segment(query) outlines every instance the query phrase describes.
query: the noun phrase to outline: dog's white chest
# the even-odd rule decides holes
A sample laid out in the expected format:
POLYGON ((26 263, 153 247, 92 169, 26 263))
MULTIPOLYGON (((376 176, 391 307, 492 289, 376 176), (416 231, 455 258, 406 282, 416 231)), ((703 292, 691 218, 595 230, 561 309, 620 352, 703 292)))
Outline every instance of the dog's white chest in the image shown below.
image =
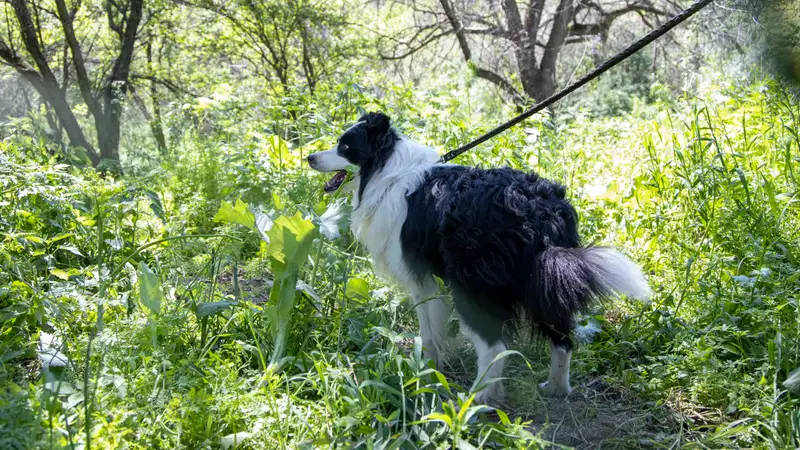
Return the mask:
POLYGON ((407 207, 404 196, 400 198, 391 198, 395 196, 385 196, 379 204, 370 205, 363 203, 353 211, 351 218, 351 230, 358 241, 366 247, 372 258, 374 271, 380 276, 388 278, 393 281, 404 285, 408 280, 408 270, 403 260, 400 234, 407 215, 407 207))
POLYGON ((351 229, 354 235, 367 249, 371 255, 374 269, 377 274, 403 286, 408 286, 412 281, 411 273, 403 258, 400 235, 408 213, 407 195, 417 189, 423 181, 427 173, 438 158, 438 154, 432 149, 402 138, 396 145, 393 153, 384 166, 369 179, 362 194, 354 193, 354 208, 351 218, 351 229))

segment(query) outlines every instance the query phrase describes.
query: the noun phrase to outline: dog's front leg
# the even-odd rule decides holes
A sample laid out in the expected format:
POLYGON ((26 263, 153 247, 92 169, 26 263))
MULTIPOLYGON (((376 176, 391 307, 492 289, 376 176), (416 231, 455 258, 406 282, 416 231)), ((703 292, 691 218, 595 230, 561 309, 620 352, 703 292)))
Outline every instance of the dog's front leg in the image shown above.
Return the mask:
POLYGON ((441 368, 448 347, 447 343, 446 326, 452 311, 451 307, 442 297, 434 297, 437 292, 437 285, 432 279, 427 283, 413 287, 411 291, 411 297, 417 313, 424 352, 425 357, 432 359, 438 368, 441 368))

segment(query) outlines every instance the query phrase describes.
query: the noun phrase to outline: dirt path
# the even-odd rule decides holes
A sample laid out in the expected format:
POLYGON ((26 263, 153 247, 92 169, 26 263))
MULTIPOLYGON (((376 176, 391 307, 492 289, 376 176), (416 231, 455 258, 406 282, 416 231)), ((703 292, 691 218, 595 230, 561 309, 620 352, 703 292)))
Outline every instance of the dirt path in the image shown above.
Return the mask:
POLYGON ((669 411, 665 408, 644 402, 631 394, 626 394, 612 388, 596 378, 584 386, 577 386, 567 399, 542 398, 534 404, 536 411, 517 411, 533 422, 530 430, 548 441, 578 449, 635 448, 678 448, 679 430, 680 426, 669 411))
MULTIPOLYGON (((539 395, 537 382, 546 379, 548 366, 537 363, 537 359, 547 361, 543 353, 540 358, 533 358, 531 368, 517 360, 512 359, 507 367, 505 384, 508 398, 501 408, 512 419, 520 417, 531 422, 530 431, 546 441, 553 443, 552 448, 599 449, 672 449, 681 448, 680 442, 687 437, 681 434, 681 426, 677 414, 668 408, 645 401, 632 392, 619 389, 604 382, 601 378, 573 380, 573 392, 566 398, 550 398, 539 395)), ((469 386, 474 368, 474 357, 471 350, 465 346, 456 351, 456 357, 446 370, 446 375, 465 386, 469 386)))

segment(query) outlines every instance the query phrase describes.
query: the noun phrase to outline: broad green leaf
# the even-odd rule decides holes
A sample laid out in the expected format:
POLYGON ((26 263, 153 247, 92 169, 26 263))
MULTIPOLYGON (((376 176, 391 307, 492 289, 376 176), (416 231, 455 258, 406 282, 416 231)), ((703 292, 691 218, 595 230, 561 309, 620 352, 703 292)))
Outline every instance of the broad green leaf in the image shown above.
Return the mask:
POLYGON ((238 199, 237 200, 234 207, 230 202, 223 201, 217 213, 212 219, 216 222, 223 222, 239 224, 251 229, 255 229, 255 215, 249 210, 248 205, 238 199))
POLYGON ((458 422, 463 422, 465 419, 465 415, 475 398, 475 394, 469 396, 466 400, 461 406, 460 410, 458 413, 457 418, 458 422))
POLYGON ((269 243, 270 241, 269 237, 266 233, 274 226, 274 222, 271 217, 267 214, 259 212, 254 213, 255 219, 255 227, 264 242, 269 243))
POLYGON ((447 378, 442 373, 437 370, 437 371, 433 372, 433 373, 436 377, 436 378, 447 391, 450 395, 453 395, 453 391, 450 390, 450 383, 447 382, 447 378))
POLYGON ((197 304, 196 315, 199 319, 210 316, 218 314, 236 305, 236 302, 228 301, 217 301, 215 302, 208 302, 197 304))
POLYGON ((282 358, 285 347, 289 324, 295 301, 297 288, 299 269, 306 261, 310 252, 313 240, 316 235, 314 225, 309 221, 303 220, 298 211, 293 217, 280 216, 268 233, 270 240, 268 248, 272 270, 275 275, 269 299, 269 306, 264 309, 271 326, 274 342, 270 365, 274 368, 282 358))
POLYGON ((288 217, 282 215, 276 219, 271 229, 266 233, 269 239, 268 255, 283 263, 292 261, 299 265, 304 262, 307 255, 297 255, 297 257, 292 257, 297 251, 298 244, 306 238, 315 228, 312 222, 303 219, 298 211, 294 216, 288 217))
POLYGON ((280 211, 284 209, 284 204, 282 200, 278 194, 274 192, 272 192, 272 198, 275 208, 280 211))
POLYGON ((370 299, 368 283, 366 281, 360 278, 351 278, 347 281, 346 288, 346 296, 351 299, 362 301, 365 301, 370 299))
POLYGON ((328 208, 328 204, 324 201, 320 201, 314 205, 313 210, 315 214, 320 215, 324 214, 325 212, 328 208))
POLYGON ((151 200, 149 205, 156 217, 160 219, 162 223, 166 225, 166 219, 164 211, 163 205, 157 193, 149 190, 144 190, 145 195, 151 200))
POLYGON ((68 382, 63 381, 55 380, 44 382, 45 389, 57 395, 69 395, 81 392, 68 382))
POLYGON ((302 280, 298 280, 296 284, 296 290, 305 292, 307 294, 316 301, 319 302, 321 301, 318 295, 313 288, 302 280))
POLYGON ((268 147, 267 150, 271 163, 276 167, 283 167, 291 165, 295 162, 295 157, 290 153, 288 143, 277 135, 272 135, 267 138, 268 147))
POLYGON ((19 238, 38 244, 43 244, 44 240, 37 236, 30 234, 22 234, 24 235, 19 235, 19 238))
POLYGON ((67 251, 81 257, 84 255, 76 248, 77 247, 64 245, 59 247, 60 251, 61 250, 67 251))
POLYGON ((87 226, 92 226, 96 224, 95 220, 89 217, 84 216, 80 216, 75 219, 82 225, 87 226))
POLYGON ((476 447, 475 447, 467 441, 459 437, 457 443, 457 447, 461 450, 476 450, 476 447))
POLYGON ((61 269, 53 268, 51 270, 50 268, 50 273, 54 276, 65 281, 69 281, 69 273, 66 271, 61 269))
POLYGON ((116 251, 119 251, 124 246, 124 242, 122 240, 118 239, 106 239, 105 242, 107 244, 116 251))
POLYGON ((163 297, 158 277, 144 262, 139 262, 139 290, 141 303, 153 314, 159 314, 163 297))
POLYGON ((366 387, 371 387, 369 386, 375 387, 380 390, 390 393, 396 396, 401 397, 403 393, 396 388, 390 386, 383 382, 376 380, 367 380, 362 382, 359 388, 362 389, 366 387))
POLYGON ((74 236, 74 234, 72 233, 66 233, 52 238, 48 240, 48 244, 52 244, 62 240, 67 239, 74 236))
POLYGON ((507 415, 504 411, 497 409, 495 411, 500 419, 501 423, 505 425, 510 425, 511 423, 507 415))

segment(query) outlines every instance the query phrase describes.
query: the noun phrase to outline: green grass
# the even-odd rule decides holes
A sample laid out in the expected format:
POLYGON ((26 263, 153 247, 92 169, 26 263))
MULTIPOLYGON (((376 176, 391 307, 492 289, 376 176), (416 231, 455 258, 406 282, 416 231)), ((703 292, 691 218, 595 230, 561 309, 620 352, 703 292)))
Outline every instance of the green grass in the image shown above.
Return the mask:
POLYGON ((643 265, 657 294, 651 303, 620 301, 595 306, 592 316, 604 329, 592 342, 577 347, 573 371, 576 391, 567 402, 542 399, 535 387, 547 374, 546 346, 521 336, 514 347, 522 354, 509 356, 509 400, 499 413, 485 414, 472 406, 468 391, 476 362, 453 320, 451 332, 459 342, 447 367, 437 371, 422 356, 414 316, 404 297, 373 277, 365 251, 346 233, 347 206, 338 222, 322 214, 339 201, 320 195, 323 178, 306 171, 301 156, 324 147, 357 108, 387 108, 402 130, 444 150, 494 125, 496 112, 472 112, 453 99, 423 110, 412 108, 433 93, 393 90, 383 104, 361 93, 299 118, 296 127, 306 146, 291 146, 251 124, 229 125, 225 136, 205 135, 188 127, 170 159, 149 172, 141 166, 119 181, 55 162, 44 144, 13 131, 0 144, 0 316, 0 447, 8 448, 217 448, 238 439, 244 448, 449 448, 453 447, 536 448, 553 441, 572 446, 793 448, 800 445, 799 399, 781 384, 799 364, 800 208, 798 200, 800 108, 777 87, 769 84, 709 86, 698 98, 633 105, 630 114, 605 119, 579 110, 561 111, 557 119, 535 118, 461 159, 460 163, 525 168, 566 183, 581 217, 581 230, 587 241, 616 245, 643 265), (49 365, 39 345, 44 335, 55 335, 65 366, 49 365), (338 238, 312 232, 309 247, 301 252, 301 222, 342 232, 338 238), (268 244, 247 212, 261 212, 275 221, 268 244), (242 219, 215 217, 223 203, 240 200, 242 219), (294 275, 305 283, 295 290, 294 275))

